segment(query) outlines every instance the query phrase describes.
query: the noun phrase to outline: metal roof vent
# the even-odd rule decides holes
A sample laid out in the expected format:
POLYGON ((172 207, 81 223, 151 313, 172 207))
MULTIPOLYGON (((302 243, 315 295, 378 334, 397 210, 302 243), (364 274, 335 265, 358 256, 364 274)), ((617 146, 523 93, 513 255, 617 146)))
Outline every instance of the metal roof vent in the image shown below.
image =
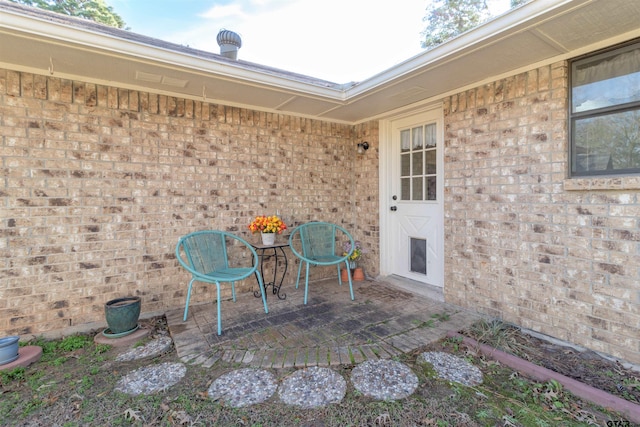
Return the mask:
POLYGON ((221 55, 231 59, 236 60, 238 51, 242 44, 240 36, 236 33, 228 30, 223 29, 218 32, 217 38, 217 42, 220 47, 220 53, 221 55))

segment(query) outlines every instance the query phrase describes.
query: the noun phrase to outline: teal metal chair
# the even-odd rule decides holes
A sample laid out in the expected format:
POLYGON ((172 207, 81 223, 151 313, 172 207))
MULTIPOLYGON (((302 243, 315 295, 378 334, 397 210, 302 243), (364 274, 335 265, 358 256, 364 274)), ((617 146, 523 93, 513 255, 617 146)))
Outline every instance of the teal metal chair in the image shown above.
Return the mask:
POLYGON ((300 260, 296 285, 298 289, 303 264, 306 264, 304 303, 306 306, 308 297, 309 271, 311 265, 320 266, 336 265, 338 276, 339 284, 343 285, 340 273, 340 264, 344 263, 348 276, 351 300, 355 300, 353 291, 351 273, 349 268, 348 259, 351 253, 343 255, 342 242, 350 241, 350 248, 355 248, 354 240, 348 231, 342 227, 335 224, 324 222, 311 222, 299 226, 292 231, 289 240, 290 247, 294 255, 300 260))
POLYGON ((259 258, 254 248, 243 239, 231 233, 214 230, 194 232, 180 238, 176 248, 176 256, 179 262, 192 276, 188 288, 183 321, 187 320, 188 310, 193 283, 197 281, 214 284, 217 288, 217 323, 218 335, 222 335, 221 310, 221 282, 231 282, 233 302, 236 302, 235 282, 246 278, 254 274, 257 278, 262 296, 265 312, 268 313, 268 309, 264 289, 263 280, 259 271, 259 258), (250 264, 248 258, 230 259, 229 254, 230 250, 236 253, 246 249, 250 251, 252 258, 250 264))

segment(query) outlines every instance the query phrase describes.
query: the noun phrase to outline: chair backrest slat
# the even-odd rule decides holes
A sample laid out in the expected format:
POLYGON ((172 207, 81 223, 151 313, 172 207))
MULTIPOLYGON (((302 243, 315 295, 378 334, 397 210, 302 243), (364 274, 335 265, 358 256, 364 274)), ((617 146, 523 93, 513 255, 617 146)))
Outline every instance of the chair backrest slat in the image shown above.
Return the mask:
POLYGON ((211 232, 197 232, 185 237, 183 241, 183 246, 187 258, 192 268, 200 273, 205 274, 228 267, 227 248, 227 244, 224 234, 211 232))
POLYGON ((303 225, 300 229, 300 235, 303 255, 308 258, 313 258, 332 255, 337 255, 336 250, 336 228, 334 224, 317 222, 303 225))
POLYGON ((346 261, 351 253, 346 254, 343 249, 342 244, 349 244, 352 249, 355 245, 353 238, 347 230, 339 225, 325 222, 310 222, 296 227, 292 232, 289 239, 290 248, 295 256, 315 265, 331 265, 346 261))

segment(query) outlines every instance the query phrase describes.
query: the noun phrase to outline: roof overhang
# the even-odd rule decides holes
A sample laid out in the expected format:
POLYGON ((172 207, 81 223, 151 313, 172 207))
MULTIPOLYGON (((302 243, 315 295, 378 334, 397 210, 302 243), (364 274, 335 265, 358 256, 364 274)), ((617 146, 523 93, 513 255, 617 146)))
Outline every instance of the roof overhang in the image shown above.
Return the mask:
POLYGON ((636 0, 536 0, 509 12, 432 50, 426 51, 364 81, 357 83, 338 84, 240 60, 236 61, 216 54, 197 50, 78 19, 50 13, 0 0, 0 67, 71 79, 241 107, 345 123, 357 123, 381 117, 521 70, 581 54, 640 36, 640 3, 636 0))

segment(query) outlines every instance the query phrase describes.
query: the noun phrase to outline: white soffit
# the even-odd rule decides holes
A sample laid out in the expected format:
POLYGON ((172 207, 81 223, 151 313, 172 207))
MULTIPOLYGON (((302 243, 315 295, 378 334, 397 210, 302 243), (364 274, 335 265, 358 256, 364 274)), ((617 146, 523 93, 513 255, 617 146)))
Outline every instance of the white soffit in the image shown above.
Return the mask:
POLYGON ((360 83, 342 85, 242 61, 234 61, 219 55, 195 50, 96 24, 35 10, 0 0, 0 67, 90 82, 230 105, 348 123, 356 123, 383 116, 390 112, 534 64, 568 57, 572 53, 623 35, 640 35, 640 0, 535 0, 429 51, 422 53, 360 83))
POLYGON ((640 27, 640 0, 599 0, 591 2, 573 13, 569 13, 557 16, 551 21, 537 25, 535 31, 546 38, 555 42, 569 52, 588 46, 640 27))

